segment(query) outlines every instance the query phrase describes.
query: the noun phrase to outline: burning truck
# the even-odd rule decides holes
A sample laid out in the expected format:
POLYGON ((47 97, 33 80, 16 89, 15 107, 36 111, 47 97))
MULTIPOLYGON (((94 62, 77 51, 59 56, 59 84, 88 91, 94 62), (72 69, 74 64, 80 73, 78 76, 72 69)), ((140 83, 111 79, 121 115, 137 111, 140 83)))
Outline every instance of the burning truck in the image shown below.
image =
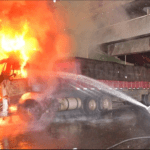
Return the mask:
POLYGON ((68 45, 72 42, 65 32, 65 22, 57 11, 53 9, 44 1, 22 1, 10 2, 2 1, 0 7, 0 33, 0 68, 1 72, 0 79, 0 91, 1 111, 0 116, 4 117, 17 112, 23 120, 39 120, 44 113, 59 112, 56 114, 67 115, 72 113, 75 114, 83 114, 89 116, 112 110, 118 108, 123 107, 127 104, 126 100, 130 102, 136 101, 139 105, 145 107, 150 105, 150 75, 149 77, 150 69, 145 67, 124 65, 111 62, 81 58, 67 58, 68 51, 72 48, 68 45))
POLYGON ((51 63, 49 67, 43 65, 37 65, 42 62, 41 53, 37 49, 37 43, 36 39, 27 38, 25 42, 24 34, 28 29, 28 24, 25 24, 22 29, 22 32, 14 37, 6 34, 3 34, 1 41, 1 73, 0 77, 1 89, 1 117, 5 117, 14 112, 17 112, 20 117, 24 120, 39 120, 43 114, 48 113, 57 112, 63 116, 73 113, 75 115, 80 113, 80 114, 89 116, 97 114, 101 114, 104 112, 111 111, 118 108, 126 106, 126 100, 132 103, 136 101, 141 106, 145 107, 150 105, 150 75, 149 77, 150 69, 148 68, 137 66, 125 65, 117 63, 76 57, 74 58, 57 59, 51 63), (28 49, 29 45, 25 43, 31 43, 31 49, 28 49), (37 55, 36 57, 39 62, 34 60, 35 55, 37 55), (124 95, 120 94, 124 92, 124 95))
MULTIPOLYGON (((3 80, 1 84, 1 89, 2 111, 1 116, 4 117, 8 115, 14 109, 14 105, 16 111, 23 120, 39 120, 44 113, 57 112, 58 116, 64 116, 73 113, 74 115, 79 112, 83 115, 89 116, 93 115, 98 114, 120 108, 128 105, 129 104, 125 101, 126 97, 122 97, 118 95, 115 91, 119 92, 124 93, 137 100, 137 102, 143 103, 148 107, 150 104, 150 96, 149 92, 150 84, 150 77, 148 76, 150 69, 138 66, 131 66, 115 63, 82 58, 70 58, 57 61, 53 66, 53 71, 48 73, 43 71, 44 76, 35 76, 32 78, 24 77, 19 77, 19 72, 18 68, 11 65, 11 69, 12 75, 9 69, 9 76, 8 74, 7 69, 2 71, 1 76, 3 76, 3 80)), ((30 69, 28 66, 28 74, 33 71, 32 65, 30 69)), ((9 64, 5 59, 5 63, 9 64)))

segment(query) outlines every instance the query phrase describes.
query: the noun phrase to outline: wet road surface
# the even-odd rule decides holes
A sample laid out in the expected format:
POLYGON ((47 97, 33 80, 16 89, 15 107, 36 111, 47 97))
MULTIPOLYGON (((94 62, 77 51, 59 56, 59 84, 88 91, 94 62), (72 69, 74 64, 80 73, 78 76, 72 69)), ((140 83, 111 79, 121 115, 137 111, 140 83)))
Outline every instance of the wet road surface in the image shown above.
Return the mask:
MULTIPOLYGON (((32 125, 21 122, 17 116, 12 117, 12 119, 8 118, 4 121, 0 120, 1 121, 0 132, 0 149, 4 148, 27 149, 71 149, 75 148, 82 149, 105 149, 110 147, 115 144, 127 139, 138 137, 150 136, 150 115, 145 111, 139 108, 131 106, 133 107, 118 109, 120 110, 115 110, 106 114, 104 114, 102 118, 98 116, 93 119, 93 117, 88 118, 84 117, 80 117, 79 119, 71 119, 63 121, 58 120, 52 123, 48 123, 43 129, 37 125, 39 123, 32 124, 32 125)), ((150 137, 144 139, 142 138, 129 141, 123 143, 113 148, 117 149, 139 149, 150 148, 150 137)))

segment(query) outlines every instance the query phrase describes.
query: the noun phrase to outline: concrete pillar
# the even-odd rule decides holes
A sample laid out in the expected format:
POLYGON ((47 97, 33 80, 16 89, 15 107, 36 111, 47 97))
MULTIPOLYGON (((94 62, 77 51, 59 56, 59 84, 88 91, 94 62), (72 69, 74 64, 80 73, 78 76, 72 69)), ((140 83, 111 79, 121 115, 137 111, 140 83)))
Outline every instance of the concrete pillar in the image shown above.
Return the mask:
POLYGON ((144 7, 143 9, 147 14, 148 16, 150 13, 150 7, 144 7))
POLYGON ((150 13, 150 7, 147 7, 147 15, 149 15, 150 13))

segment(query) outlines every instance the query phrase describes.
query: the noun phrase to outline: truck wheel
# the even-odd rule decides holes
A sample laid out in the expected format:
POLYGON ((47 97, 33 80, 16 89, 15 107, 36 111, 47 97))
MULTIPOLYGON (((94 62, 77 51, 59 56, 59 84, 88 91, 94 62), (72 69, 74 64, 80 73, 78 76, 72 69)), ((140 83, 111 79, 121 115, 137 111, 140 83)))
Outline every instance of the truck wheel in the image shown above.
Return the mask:
POLYGON ((96 113, 97 111, 98 113, 98 101, 96 99, 88 98, 89 99, 85 99, 83 102, 82 106, 83 112, 87 115, 91 115, 96 113))
POLYGON ((25 121, 35 121, 39 120, 42 114, 42 109, 39 103, 32 99, 30 99, 26 100, 22 105, 21 103, 18 107, 18 114, 21 119, 25 121))
POLYGON ((112 101, 110 97, 108 96, 103 96, 100 101, 99 108, 100 111, 112 110, 112 101))

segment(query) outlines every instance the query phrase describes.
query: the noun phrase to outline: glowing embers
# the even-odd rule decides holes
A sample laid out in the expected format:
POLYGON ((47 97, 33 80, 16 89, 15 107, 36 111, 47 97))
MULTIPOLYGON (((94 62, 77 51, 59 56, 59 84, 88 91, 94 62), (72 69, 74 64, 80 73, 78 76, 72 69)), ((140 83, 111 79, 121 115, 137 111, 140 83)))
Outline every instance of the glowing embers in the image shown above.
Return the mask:
POLYGON ((2 35, 1 45, 2 49, 3 49, 8 52, 12 51, 13 49, 15 51, 23 48, 25 44, 25 42, 23 38, 25 37, 22 36, 17 35, 19 36, 17 36, 16 34, 14 38, 9 36, 8 34, 8 36, 4 35, 2 35))
POLYGON ((5 125, 6 124, 6 120, 5 120, 2 118, 0 118, 0 125, 5 125))
POLYGON ((32 55, 35 50, 39 49, 37 39, 32 36, 29 31, 31 31, 28 29, 30 29, 27 22, 25 22, 23 26, 21 28, 15 29, 8 25, 2 25, 2 27, 0 31, 0 60, 4 59, 9 58, 14 61, 18 61, 21 67, 20 68, 20 73, 22 77, 26 77, 27 75, 27 73, 25 69, 24 71, 24 66, 25 66, 28 60, 32 55))
POLYGON ((13 105, 9 107, 9 112, 13 113, 17 112, 17 106, 13 105))

